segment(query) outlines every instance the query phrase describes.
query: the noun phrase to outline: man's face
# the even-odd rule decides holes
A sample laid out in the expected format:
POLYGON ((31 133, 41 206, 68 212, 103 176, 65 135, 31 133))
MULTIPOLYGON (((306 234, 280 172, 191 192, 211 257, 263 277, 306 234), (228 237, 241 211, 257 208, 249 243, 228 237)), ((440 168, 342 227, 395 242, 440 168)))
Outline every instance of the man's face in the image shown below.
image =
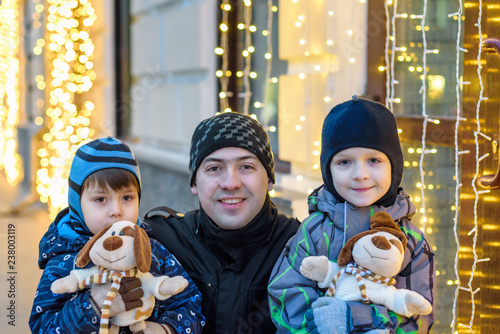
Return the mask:
POLYGON ((268 178, 266 170, 258 158, 252 153, 245 149, 233 147, 226 147, 213 152, 204 159, 197 170, 194 184, 191 189, 193 194, 198 195, 200 203, 207 215, 220 227, 226 229, 237 229, 245 226, 256 216, 263 206, 267 192, 273 189, 273 184, 268 178))
POLYGON ((391 184, 391 164, 389 158, 382 152, 377 150, 360 147, 353 147, 341 151, 333 156, 330 166, 330 170, 334 187, 338 194, 348 202, 359 207, 369 206, 374 203, 385 195, 389 189, 391 184))

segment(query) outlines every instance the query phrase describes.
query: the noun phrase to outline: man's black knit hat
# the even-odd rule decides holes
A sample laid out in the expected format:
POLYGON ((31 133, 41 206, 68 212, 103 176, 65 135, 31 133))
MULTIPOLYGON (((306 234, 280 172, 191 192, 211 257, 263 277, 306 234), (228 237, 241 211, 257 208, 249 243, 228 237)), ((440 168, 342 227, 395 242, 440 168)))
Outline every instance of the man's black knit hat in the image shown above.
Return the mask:
POLYGON ((198 125, 193 134, 191 142, 189 170, 190 170, 190 185, 193 185, 197 169, 205 158, 213 152, 219 149, 227 147, 236 147, 245 149, 256 155, 266 169, 270 181, 275 182, 274 167, 274 158, 266 131, 263 128, 258 121, 247 115, 232 112, 215 115, 204 120, 198 125))
POLYGON ((374 204, 385 206, 389 206, 393 204, 396 198, 403 174, 403 154, 401 149, 395 117, 385 106, 379 103, 354 96, 352 100, 347 101, 336 106, 332 109, 325 119, 322 132, 322 148, 320 160, 323 179, 326 189, 334 195, 337 200, 345 203, 345 199, 340 196, 334 187, 330 167, 331 160, 335 154, 347 148, 360 147, 374 149, 385 153, 391 162, 391 184, 387 193, 374 204))

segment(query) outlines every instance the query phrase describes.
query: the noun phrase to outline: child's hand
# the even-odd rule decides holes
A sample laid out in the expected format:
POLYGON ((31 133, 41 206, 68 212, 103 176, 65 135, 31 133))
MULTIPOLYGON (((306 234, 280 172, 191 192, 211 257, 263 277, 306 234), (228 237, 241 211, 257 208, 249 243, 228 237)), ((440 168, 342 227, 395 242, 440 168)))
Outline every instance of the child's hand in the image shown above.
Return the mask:
POLYGON ((317 282, 323 282, 328 271, 328 265, 329 259, 325 256, 310 256, 303 259, 300 269, 301 274, 306 277, 317 282))
POLYGON ((144 334, 167 334, 165 333, 172 334, 177 333, 172 327, 166 324, 160 324, 148 321, 144 322, 146 323, 147 328, 143 330, 144 334))
MULTIPOLYGON (((139 308, 143 306, 143 302, 141 298, 145 295, 142 289, 142 284, 140 279, 136 277, 123 277, 120 283, 120 288, 112 303, 109 311, 109 315, 112 316, 135 308, 139 308)), ((93 284, 90 291, 91 299, 95 307, 96 311, 100 309, 104 302, 107 294, 111 287, 111 282, 103 284, 93 284)))
POLYGON ((312 309, 308 310, 305 315, 306 317, 307 324, 306 324, 308 332, 314 334, 344 334, 348 333, 351 327, 351 317, 350 310, 345 302, 335 297, 321 297, 311 304, 312 309))
POLYGON ((136 308, 139 308, 143 306, 143 302, 141 298, 144 296, 144 292, 141 287, 142 287, 142 283, 140 279, 136 277, 124 277, 121 281, 120 288, 118 291, 123 301, 126 311, 136 308))
POLYGON ((52 283, 51 287, 51 291, 54 293, 58 294, 67 293, 71 293, 76 291, 78 287, 78 279, 76 276, 72 275, 68 275, 68 276, 58 279, 52 283))
POLYGON ((171 296, 181 292, 182 291, 187 287, 189 283, 188 282, 184 277, 180 276, 174 276, 176 277, 168 278, 162 282, 160 286, 159 291, 162 296, 168 296, 165 298, 169 298, 171 296))

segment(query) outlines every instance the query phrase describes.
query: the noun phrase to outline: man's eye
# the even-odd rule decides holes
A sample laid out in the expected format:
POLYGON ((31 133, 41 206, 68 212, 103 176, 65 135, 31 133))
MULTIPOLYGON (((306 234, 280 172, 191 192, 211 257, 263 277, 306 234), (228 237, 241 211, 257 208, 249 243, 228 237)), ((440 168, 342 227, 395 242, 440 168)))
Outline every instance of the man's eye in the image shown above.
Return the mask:
POLYGON ((212 167, 208 167, 207 170, 207 171, 212 172, 214 172, 219 170, 221 169, 217 166, 210 166, 212 167))
POLYGON ((242 169, 250 170, 248 169, 253 169, 253 166, 251 165, 244 165, 243 164, 242 169))

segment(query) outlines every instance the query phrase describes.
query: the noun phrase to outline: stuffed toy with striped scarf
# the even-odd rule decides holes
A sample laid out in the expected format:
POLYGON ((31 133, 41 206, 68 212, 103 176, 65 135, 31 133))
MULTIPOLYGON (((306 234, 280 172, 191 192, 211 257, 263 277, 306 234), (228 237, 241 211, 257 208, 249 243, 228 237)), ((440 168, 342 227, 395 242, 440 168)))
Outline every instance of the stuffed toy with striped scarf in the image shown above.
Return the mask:
POLYGON ((415 314, 424 315, 431 313, 432 307, 429 301, 416 292, 406 289, 399 289, 394 286, 397 281, 392 277, 399 273, 404 259, 407 241, 406 237, 399 227, 393 220, 390 215, 384 212, 376 212, 370 219, 370 230, 360 233, 349 239, 340 252, 336 264, 325 256, 310 256, 303 259, 300 269, 301 274, 318 283, 318 288, 328 288, 327 296, 335 297, 345 301, 361 301, 365 303, 371 303, 385 306, 396 313, 408 317, 415 314))
POLYGON ((175 294, 179 293, 187 287, 188 282, 183 276, 176 276, 171 278, 167 276, 155 277, 149 272, 152 257, 150 241, 145 231, 137 225, 128 221, 119 221, 104 228, 90 239, 80 251, 76 260, 76 265, 80 268, 84 268, 91 260, 95 266, 83 269, 72 270, 69 275, 52 282, 51 291, 59 294, 63 293, 74 292, 94 284, 101 284, 112 283, 101 308, 100 334, 113 333, 118 333, 119 327, 128 326, 133 333, 141 333, 146 327, 145 321, 152 313, 155 303, 155 297, 160 300, 164 300, 175 294), (140 277, 144 294, 142 298, 143 306, 120 313, 110 318, 109 311, 114 298, 119 291, 121 279, 125 277, 140 277))

